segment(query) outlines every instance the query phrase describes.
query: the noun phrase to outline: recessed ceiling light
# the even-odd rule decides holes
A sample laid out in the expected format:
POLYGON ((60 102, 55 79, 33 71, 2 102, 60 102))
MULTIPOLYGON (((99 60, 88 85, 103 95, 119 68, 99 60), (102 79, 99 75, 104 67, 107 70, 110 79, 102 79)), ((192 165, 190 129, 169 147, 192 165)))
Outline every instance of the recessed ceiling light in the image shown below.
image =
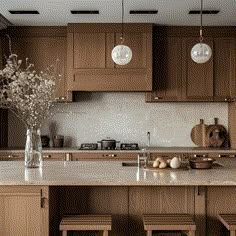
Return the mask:
POLYGON ((99 14, 99 11, 97 10, 71 10, 71 14, 99 14))
POLYGON ((156 10, 130 10, 130 14, 156 14, 159 12, 156 10))
MULTIPOLYGON (((221 11, 219 10, 204 10, 203 9, 202 14, 217 14, 221 11)), ((200 10, 190 10, 188 14, 200 14, 200 10)))
POLYGON ((36 10, 10 10, 8 11, 12 14, 38 14, 40 13, 36 10))

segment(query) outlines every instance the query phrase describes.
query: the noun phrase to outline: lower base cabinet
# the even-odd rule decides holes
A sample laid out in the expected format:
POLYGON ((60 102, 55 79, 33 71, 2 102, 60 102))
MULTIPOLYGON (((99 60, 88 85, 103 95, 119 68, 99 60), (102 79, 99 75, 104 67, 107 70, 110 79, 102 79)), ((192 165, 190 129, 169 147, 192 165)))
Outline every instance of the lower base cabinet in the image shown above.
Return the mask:
POLYGON ((207 187, 206 198, 206 234, 204 235, 211 236, 225 236, 229 235, 229 232, 220 221, 217 216, 219 214, 229 213, 236 214, 236 188, 234 187, 226 187, 228 186, 222 187, 213 186, 211 187, 207 187))
POLYGON ((44 236, 49 235, 48 207, 47 202, 48 192, 47 187, 27 186, 0 186, 0 236, 44 236))
MULTIPOLYGON (((0 236, 60 236, 59 227, 60 220, 64 214, 112 214, 112 230, 110 236, 145 236, 142 220, 142 214, 169 213, 186 213, 195 215, 195 219, 197 227, 196 236, 225 236, 229 233, 218 219, 218 214, 223 213, 236 213, 236 188, 232 186, 172 186, 53 186, 49 187, 43 186, 0 186, 0 236)), ((166 232, 162 232, 161 235, 176 236, 180 233, 166 232)), ((85 235, 82 232, 74 232, 72 236, 85 235)), ((94 236, 94 232, 89 233, 85 236, 94 236)), ((160 235, 155 232, 154 235, 160 235)), ((157 180, 160 177, 156 176, 157 180)), ((173 181, 175 176, 172 176, 173 181)))

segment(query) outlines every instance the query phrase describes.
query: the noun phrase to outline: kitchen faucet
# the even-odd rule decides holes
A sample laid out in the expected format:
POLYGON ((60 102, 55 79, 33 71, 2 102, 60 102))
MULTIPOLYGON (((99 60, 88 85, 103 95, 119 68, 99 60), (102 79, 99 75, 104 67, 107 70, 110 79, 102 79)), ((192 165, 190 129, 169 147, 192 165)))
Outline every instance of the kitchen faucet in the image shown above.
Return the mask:
POLYGON ((147 147, 150 147, 150 132, 147 132, 147 139, 148 139, 147 143, 147 147))
POLYGON ((144 168, 146 168, 148 164, 148 162, 150 158, 150 154, 148 150, 147 151, 147 147, 150 147, 150 132, 147 132, 147 143, 146 148, 145 148, 141 150, 142 152, 143 153, 138 154, 138 167, 139 169, 141 167, 141 163, 143 160, 144 164, 144 168))

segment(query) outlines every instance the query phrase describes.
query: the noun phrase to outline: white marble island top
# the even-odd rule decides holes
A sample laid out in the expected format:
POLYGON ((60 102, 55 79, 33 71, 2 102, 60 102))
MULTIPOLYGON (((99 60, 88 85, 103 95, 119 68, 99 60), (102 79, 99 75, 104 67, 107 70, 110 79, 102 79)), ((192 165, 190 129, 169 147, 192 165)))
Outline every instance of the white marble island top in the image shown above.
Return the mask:
POLYGON ((236 186, 236 160, 232 159, 222 160, 217 161, 224 166, 217 166, 207 170, 181 169, 168 169, 146 170, 142 168, 134 167, 126 167, 122 166, 122 162, 116 161, 87 161, 67 162, 59 161, 53 162, 49 161, 45 161, 42 168, 29 169, 24 167, 24 162, 18 161, 2 161, 0 164, 0 185, 33 185, 56 186, 196 186, 200 185, 211 186, 236 186))

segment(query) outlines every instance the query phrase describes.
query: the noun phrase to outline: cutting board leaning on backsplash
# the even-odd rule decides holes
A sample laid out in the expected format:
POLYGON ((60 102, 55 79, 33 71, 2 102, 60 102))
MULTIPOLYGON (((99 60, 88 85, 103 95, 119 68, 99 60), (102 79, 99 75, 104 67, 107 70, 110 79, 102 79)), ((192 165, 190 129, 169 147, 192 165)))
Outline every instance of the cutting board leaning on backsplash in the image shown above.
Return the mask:
POLYGON ((218 118, 214 118, 215 123, 213 124, 208 125, 204 124, 204 120, 200 118, 200 123, 194 126, 191 131, 191 138, 194 144, 195 144, 200 147, 228 147, 228 134, 226 128, 222 125, 218 124, 218 118))

